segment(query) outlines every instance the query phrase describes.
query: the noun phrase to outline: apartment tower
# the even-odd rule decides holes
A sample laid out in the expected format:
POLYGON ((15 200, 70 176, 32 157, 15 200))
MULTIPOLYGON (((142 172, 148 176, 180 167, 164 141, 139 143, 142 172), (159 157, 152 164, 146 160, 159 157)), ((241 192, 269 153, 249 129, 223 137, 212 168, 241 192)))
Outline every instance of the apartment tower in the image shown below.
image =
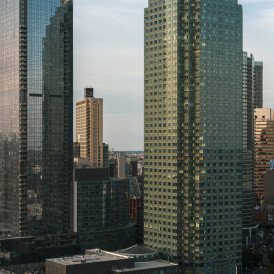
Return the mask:
POLYGON ((250 56, 245 52, 243 54, 243 117, 243 134, 242 138, 243 146, 243 162, 242 169, 243 175, 242 179, 243 189, 242 212, 243 224, 243 245, 252 246, 257 243, 257 231, 258 227, 255 222, 255 217, 254 213, 255 201, 254 166, 254 134, 251 133, 254 132, 254 114, 255 98, 256 88, 255 77, 256 73, 255 68, 255 61, 254 57, 251 53, 250 56))
POLYGON ((171 260, 177 261, 182 267, 184 273, 242 273, 242 120, 242 79, 242 9, 237 0, 202 1, 192 0, 149 0, 145 13, 145 83, 144 106, 145 133, 144 194, 144 242, 147 247, 156 249, 171 260))
POLYGON ((263 62, 261 61, 255 61, 254 65, 255 69, 255 108, 263 108, 263 62))
POLYGON ((70 231, 70 196, 72 180, 73 150, 72 152, 73 134, 73 60, 72 55, 73 51, 72 0, 0 0, 0 236, 7 236, 42 235, 46 233, 60 233, 70 231))
POLYGON ((94 97, 94 91, 92 87, 88 87, 90 88, 85 88, 85 97, 83 100, 76 102, 76 140, 80 146, 80 158, 88 158, 90 163, 91 167, 103 167, 103 128, 103 99, 94 97))
POLYGON ((255 141, 255 155, 254 166, 255 188, 255 195, 256 203, 259 204, 263 201, 264 187, 264 175, 267 170, 270 169, 270 163, 274 158, 274 111, 268 108, 257 108, 254 113, 255 117, 254 135, 255 141))

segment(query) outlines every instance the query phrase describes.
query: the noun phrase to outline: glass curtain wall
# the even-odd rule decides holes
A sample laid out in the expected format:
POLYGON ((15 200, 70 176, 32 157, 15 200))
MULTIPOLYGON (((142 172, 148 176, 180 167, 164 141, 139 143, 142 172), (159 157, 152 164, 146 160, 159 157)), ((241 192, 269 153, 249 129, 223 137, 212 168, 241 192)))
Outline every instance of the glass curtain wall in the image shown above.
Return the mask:
POLYGON ((40 235, 46 233, 67 232, 70 228, 70 191, 72 179, 73 150, 72 152, 73 134, 72 124, 73 118, 73 60, 72 56, 73 40, 73 12, 71 0, 0 0, 0 235, 40 235))
POLYGON ((204 0, 169 0, 165 1, 149 0, 145 13, 145 101, 144 106, 145 118, 144 221, 144 243, 149 247, 158 249, 170 259, 180 263, 186 273, 241 273, 242 189, 242 28, 242 9, 236 0, 222 0, 218 1, 204 0))
POLYGON ((0 0, 0 235, 15 235, 19 233, 19 182, 20 168, 19 164, 20 154, 19 150, 20 136, 20 123, 19 119, 20 103, 19 93, 20 85, 20 76, 19 65, 20 57, 18 44, 20 40, 19 35, 19 26, 20 22, 19 9, 19 0, 8 1, 0 0))
POLYGON ((32 234, 65 232, 69 230, 70 192, 70 186, 72 182, 72 66, 72 1, 48 0, 28 0, 28 199, 27 203, 28 209, 28 231, 32 234))

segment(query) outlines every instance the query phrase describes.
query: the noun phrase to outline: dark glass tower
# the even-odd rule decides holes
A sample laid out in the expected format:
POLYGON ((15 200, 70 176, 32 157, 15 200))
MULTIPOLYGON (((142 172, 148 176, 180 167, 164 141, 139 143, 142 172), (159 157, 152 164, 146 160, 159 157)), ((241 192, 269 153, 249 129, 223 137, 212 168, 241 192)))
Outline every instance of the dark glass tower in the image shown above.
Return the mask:
POLYGON ((254 134, 252 134, 254 131, 254 112, 255 98, 256 84, 255 77, 256 73, 255 68, 255 62, 254 57, 251 53, 250 57, 245 51, 243 54, 243 141, 243 163, 242 167, 243 177, 242 179, 243 187, 242 216, 243 220, 243 245, 251 246, 251 247, 257 243, 257 231, 258 227, 255 222, 255 217, 254 213, 255 201, 254 168, 254 134))
POLYGON ((72 183, 72 172, 73 154, 72 147, 73 71, 72 49, 73 45, 72 0, 14 0, 8 1, 0 0, 0 144, 0 234, 19 235, 39 235, 47 233, 67 232, 70 228, 70 191, 72 183))
POLYGON ((185 273, 242 273, 242 129, 242 9, 237 0, 149 0, 145 13, 145 76, 144 113, 145 125, 144 212, 144 241, 146 246, 157 249, 167 257, 180 263, 185 273))

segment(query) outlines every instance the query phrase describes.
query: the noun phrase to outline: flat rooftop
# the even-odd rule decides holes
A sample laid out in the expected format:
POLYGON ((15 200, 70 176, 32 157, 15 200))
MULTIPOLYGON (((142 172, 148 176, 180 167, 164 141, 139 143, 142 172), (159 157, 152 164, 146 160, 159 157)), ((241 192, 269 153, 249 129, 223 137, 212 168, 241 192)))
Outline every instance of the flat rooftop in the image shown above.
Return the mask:
POLYGON ((105 251, 93 250, 86 250, 87 255, 86 253, 83 257, 83 255, 77 255, 70 257, 56 258, 52 259, 48 259, 47 261, 54 262, 59 264, 68 266, 71 265, 75 265, 82 264, 84 260, 84 264, 95 263, 110 261, 116 261, 124 259, 129 259, 130 257, 122 255, 115 253, 105 251))
POLYGON ((171 263, 167 261, 157 260, 156 261, 144 262, 135 262, 135 267, 133 268, 125 268, 115 269, 116 272, 120 272, 118 271, 125 272, 131 272, 134 270, 148 270, 152 269, 155 270, 158 268, 163 268, 178 267, 178 264, 171 263))

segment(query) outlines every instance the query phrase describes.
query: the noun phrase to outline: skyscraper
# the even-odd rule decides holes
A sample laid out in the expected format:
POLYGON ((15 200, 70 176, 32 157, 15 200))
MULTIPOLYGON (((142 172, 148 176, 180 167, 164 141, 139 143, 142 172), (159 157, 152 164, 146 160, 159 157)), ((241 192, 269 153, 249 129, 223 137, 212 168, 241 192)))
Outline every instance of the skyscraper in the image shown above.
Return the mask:
POLYGON ((72 0, 14 0, 8 1, 0 0, 0 129, 0 235, 41 235, 47 233, 57 233, 69 231, 71 224, 70 216, 71 212, 70 197, 72 177, 73 153, 72 149, 73 91, 73 62, 72 53, 73 47, 72 0))
POLYGON ((263 108, 263 62, 261 61, 255 61, 255 98, 255 108, 263 108))
POLYGON ((85 99, 76 102, 76 140, 80 146, 80 158, 88 158, 91 166, 94 167, 103 167, 103 103, 103 99, 99 98, 95 98, 93 88, 85 88, 85 99))
POLYGON ((255 223, 254 206, 255 208, 255 200, 254 169, 254 134, 252 134, 254 131, 254 116, 255 94, 255 62, 254 57, 251 53, 250 57, 245 51, 243 54, 243 126, 243 140, 242 138, 243 146, 243 163, 242 167, 243 177, 242 179, 243 189, 242 215, 243 219, 243 245, 247 245, 251 246, 257 243, 257 226, 255 223))
POLYGON ((144 241, 146 246, 157 249, 171 259, 180 263, 186 273, 241 273, 242 229, 242 120, 242 79, 242 8, 236 0, 205 1, 183 0, 166 1, 160 0, 149 0, 145 13, 145 98, 144 113, 145 124, 144 215, 144 241))

